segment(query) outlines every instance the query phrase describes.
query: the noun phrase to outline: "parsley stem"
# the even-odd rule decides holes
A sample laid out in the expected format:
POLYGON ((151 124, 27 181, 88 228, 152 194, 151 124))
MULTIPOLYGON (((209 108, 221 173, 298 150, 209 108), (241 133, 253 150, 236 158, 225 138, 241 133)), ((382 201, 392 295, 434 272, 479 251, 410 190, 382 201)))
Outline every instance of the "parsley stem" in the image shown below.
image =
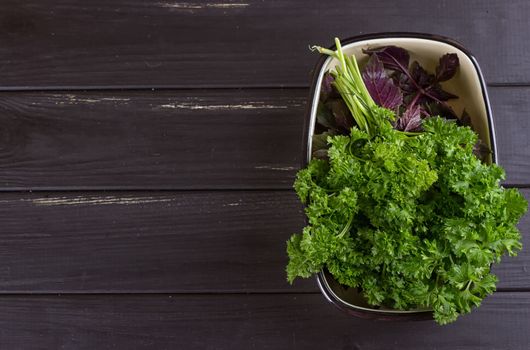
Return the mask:
POLYGON ((350 228, 351 228, 354 216, 354 214, 351 214, 349 219, 345 226, 339 234, 338 237, 341 238, 348 232, 349 232, 350 228))
POLYGON ((418 136, 423 134, 423 132, 418 132, 404 131, 400 131, 401 133, 406 135, 409 136, 418 136))
POLYGON ((368 136, 373 136, 377 129, 378 125, 381 125, 382 120, 374 114, 373 109, 377 106, 370 94, 364 82, 356 59, 354 55, 347 57, 345 56, 339 39, 335 37, 336 51, 316 46, 311 48, 323 54, 336 58, 339 62, 332 75, 335 79, 334 84, 345 102, 359 128, 367 132, 368 136))
POLYGON ((325 54, 333 57, 338 58, 336 52, 329 49, 318 46, 312 46, 309 48, 313 51, 315 50, 322 54, 325 54))
POLYGON ((468 282, 466 287, 465 290, 465 291, 469 291, 469 289, 473 281, 472 280, 468 280, 470 281, 468 282))

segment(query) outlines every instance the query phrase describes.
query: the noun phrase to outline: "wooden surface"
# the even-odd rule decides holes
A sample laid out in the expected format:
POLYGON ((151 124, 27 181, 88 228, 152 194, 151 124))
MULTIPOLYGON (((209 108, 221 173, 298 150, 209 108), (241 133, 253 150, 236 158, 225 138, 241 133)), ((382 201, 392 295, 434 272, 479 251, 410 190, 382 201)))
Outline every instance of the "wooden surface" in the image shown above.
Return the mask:
POLYGON ((273 349, 277 350, 304 349, 350 349, 354 350, 405 349, 415 350, 436 349, 476 350, 491 349, 528 349, 530 338, 528 326, 530 315, 530 299, 528 293, 498 293, 485 300, 479 310, 463 317, 456 323, 441 328, 434 321, 412 322, 391 322, 366 320, 348 317, 326 303, 323 297, 317 294, 191 294, 111 295, 7 296, 0 299, 0 344, 2 348, 23 349, 197 349, 273 349))
POLYGON ((436 1, 429 5, 423 0, 400 1, 400 7, 390 0, 363 1, 339 0, 329 3, 316 0, 297 1, 289 0, 267 1, 249 0, 187 1, 105 0, 79 1, 67 0, 3 0, 0 18, 0 62, 3 85, 9 88, 76 87, 104 87, 157 86, 187 88, 191 87, 308 86, 308 74, 315 61, 315 56, 307 49, 310 44, 327 44, 333 36, 343 37, 378 31, 405 31, 438 33, 458 39, 479 57, 488 81, 492 83, 527 83, 530 79, 530 71, 523 66, 530 63, 527 50, 530 45, 528 30, 529 5, 527 0, 512 0, 508 1, 480 0, 462 1, 454 0, 436 1))
MULTIPOLYGON (((500 162, 507 170, 506 185, 520 187, 530 200, 530 61, 527 50, 530 45, 530 4, 527 0, 501 1, 401 1, 397 7, 395 1, 250 1, 185 2, 133 0, 82 1, 62 0, 3 0, 0 9, 0 349, 450 349, 530 349, 530 249, 526 248, 515 258, 507 258, 494 269, 500 280, 498 293, 486 299, 482 307, 445 328, 430 322, 409 323, 377 322, 347 317, 325 302, 312 278, 289 285, 285 280, 285 240, 305 224, 302 209, 290 187, 302 160, 302 127, 311 70, 318 57, 307 49, 308 44, 331 45, 331 38, 380 31, 416 31, 446 35, 460 41, 474 53, 485 74, 494 113, 500 162)), ((525 246, 530 247, 530 217, 525 217, 520 224, 525 246)))

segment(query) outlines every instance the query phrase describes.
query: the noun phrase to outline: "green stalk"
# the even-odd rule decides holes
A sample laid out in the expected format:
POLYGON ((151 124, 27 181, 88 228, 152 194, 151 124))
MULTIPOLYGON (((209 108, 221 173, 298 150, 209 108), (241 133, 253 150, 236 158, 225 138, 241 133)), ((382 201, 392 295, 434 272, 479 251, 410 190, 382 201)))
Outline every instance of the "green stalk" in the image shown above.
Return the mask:
POLYGON ((370 136, 374 135, 380 122, 373 114, 373 109, 377 106, 370 94, 365 85, 355 56, 345 57, 339 38, 335 38, 336 51, 316 46, 311 48, 339 60, 339 64, 332 73, 335 79, 334 85, 342 97, 351 113, 359 128, 366 131, 370 136))
POLYGON ((337 236, 337 237, 341 238, 347 233, 348 233, 352 226, 354 216, 353 214, 349 217, 348 221, 341 231, 337 236))
POLYGON ((367 122, 364 116, 364 112, 360 105, 356 95, 353 89, 348 89, 348 82, 342 82, 343 77, 337 77, 335 83, 337 89, 342 97, 360 129, 366 130, 369 134, 369 130, 367 122))
POLYGON ((376 105, 366 87, 363 80, 357 61, 354 56, 351 56, 347 63, 350 69, 354 73, 353 77, 361 95, 363 99, 368 105, 370 108, 376 105))

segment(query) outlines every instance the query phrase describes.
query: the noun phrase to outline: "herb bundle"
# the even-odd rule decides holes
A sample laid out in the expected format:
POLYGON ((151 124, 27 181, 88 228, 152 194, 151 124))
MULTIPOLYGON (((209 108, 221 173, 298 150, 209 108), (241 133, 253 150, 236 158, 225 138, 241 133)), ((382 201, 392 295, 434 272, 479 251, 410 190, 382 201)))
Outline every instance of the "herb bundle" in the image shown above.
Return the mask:
POLYGON ((408 52, 392 46, 366 51, 371 57, 361 72, 354 55, 346 58, 336 38, 336 52, 318 47, 319 52, 338 58, 339 64, 324 80, 321 105, 326 108, 331 107, 331 113, 320 111, 320 126, 323 132, 315 137, 313 158, 305 169, 299 171, 294 187, 301 201, 305 204, 308 223, 301 234, 294 234, 286 244, 290 260, 287 269, 288 280, 292 282, 296 277, 308 277, 326 268, 341 285, 359 288, 369 304, 404 310, 423 307, 432 308, 436 321, 441 324, 454 321, 459 314, 470 312, 473 306, 478 306, 484 297, 494 291, 497 279, 490 271, 491 264, 499 261, 503 254, 515 255, 522 246, 516 224, 527 208, 527 202, 516 189, 506 189, 499 185, 505 174, 500 166, 484 164, 473 152, 478 141, 476 133, 468 126, 459 125, 456 121, 432 115, 436 113, 453 119, 454 113, 444 102, 455 96, 441 89, 440 82, 452 78, 458 66, 457 56, 449 54, 442 57, 435 74, 429 75, 417 63, 408 68, 408 52))

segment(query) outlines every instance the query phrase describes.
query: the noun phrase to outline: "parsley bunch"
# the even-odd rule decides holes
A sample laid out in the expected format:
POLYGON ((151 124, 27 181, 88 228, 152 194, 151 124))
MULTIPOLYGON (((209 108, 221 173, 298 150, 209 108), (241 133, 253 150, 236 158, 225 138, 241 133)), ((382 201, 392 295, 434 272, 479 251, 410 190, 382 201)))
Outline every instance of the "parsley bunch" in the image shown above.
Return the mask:
POLYGON ((483 164, 473 153, 473 147, 477 141, 477 134, 468 127, 459 126, 455 123, 435 116, 423 121, 423 132, 411 134, 394 129, 392 122, 395 118, 394 112, 376 105, 362 87, 354 56, 345 59, 337 39, 337 51, 318 49, 337 58, 341 63, 335 73, 335 82, 357 123, 348 135, 328 136, 328 160, 313 159, 306 168, 299 171, 294 187, 306 210, 309 223, 300 234, 294 234, 286 244, 290 260, 286 270, 290 283, 297 277, 308 277, 325 267, 340 284, 360 289, 369 304, 404 310, 421 307, 433 308, 436 322, 443 324, 456 320, 459 314, 470 312, 472 307, 480 305, 483 298, 494 291, 497 278, 491 272, 491 264, 499 261, 503 254, 515 255, 522 246, 516 224, 527 208, 527 202, 516 189, 504 189, 499 182, 505 177, 501 166, 483 164))

